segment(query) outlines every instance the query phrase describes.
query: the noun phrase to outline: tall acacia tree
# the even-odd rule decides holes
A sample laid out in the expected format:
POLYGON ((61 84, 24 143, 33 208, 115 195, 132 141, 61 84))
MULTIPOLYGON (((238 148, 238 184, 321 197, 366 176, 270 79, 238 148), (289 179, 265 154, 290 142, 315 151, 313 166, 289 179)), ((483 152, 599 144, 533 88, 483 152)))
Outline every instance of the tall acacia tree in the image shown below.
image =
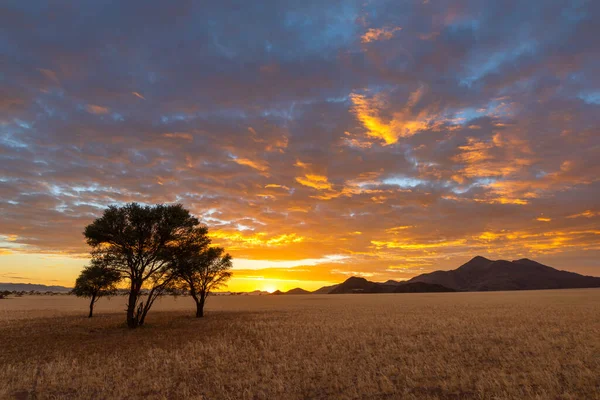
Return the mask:
POLYGON ((180 243, 179 251, 173 252, 170 264, 171 269, 180 287, 187 288, 196 305, 196 317, 203 317, 206 300, 211 291, 223 286, 231 276, 232 258, 222 247, 209 247, 211 241, 207 236, 207 232, 204 228, 197 230, 180 243))
POLYGON ((121 276, 120 272, 103 265, 96 260, 93 260, 91 265, 84 268, 76 280, 72 293, 79 297, 86 297, 90 298, 89 313, 88 317, 91 318, 93 315, 93 307, 100 297, 113 295, 117 292, 116 284, 121 280, 121 276))
POLYGON ((103 215, 85 228, 84 235, 88 244, 92 247, 92 258, 120 272, 129 282, 129 293, 127 305, 127 324, 131 329, 143 325, 147 314, 154 302, 172 283, 174 277, 168 263, 183 238, 188 237, 199 225, 198 219, 194 217, 181 205, 165 205, 143 206, 136 203, 130 203, 122 207, 110 206, 103 215))

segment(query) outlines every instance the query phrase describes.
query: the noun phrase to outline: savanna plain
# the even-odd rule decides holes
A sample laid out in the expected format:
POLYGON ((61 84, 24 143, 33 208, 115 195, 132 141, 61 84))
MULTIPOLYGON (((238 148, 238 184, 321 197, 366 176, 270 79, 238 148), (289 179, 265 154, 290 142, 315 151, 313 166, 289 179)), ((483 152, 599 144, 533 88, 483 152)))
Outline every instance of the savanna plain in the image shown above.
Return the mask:
POLYGON ((25 296, 0 300, 0 398, 5 399, 302 399, 600 399, 600 289, 475 293, 248 296, 210 296, 204 318, 194 319, 193 300, 184 297, 160 299, 149 315, 145 326, 129 331, 124 324, 125 297, 99 300, 93 319, 87 319, 87 301, 70 296, 25 296))

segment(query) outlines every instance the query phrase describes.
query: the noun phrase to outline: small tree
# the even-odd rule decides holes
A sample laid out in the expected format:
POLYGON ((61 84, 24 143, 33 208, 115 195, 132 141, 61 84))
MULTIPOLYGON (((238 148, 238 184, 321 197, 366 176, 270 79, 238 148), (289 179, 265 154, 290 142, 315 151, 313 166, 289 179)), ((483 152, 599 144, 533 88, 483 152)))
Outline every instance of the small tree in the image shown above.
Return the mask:
POLYGON ((101 264, 93 261, 91 265, 84 268, 75 283, 75 287, 72 291, 77 297, 87 297, 91 298, 89 309, 89 318, 93 317, 93 307, 100 297, 113 295, 117 290, 116 285, 121 279, 121 274, 117 271, 101 264))
POLYGON ((210 292, 222 286, 232 275, 230 270, 232 266, 232 258, 229 254, 225 254, 224 248, 214 247, 208 247, 209 242, 205 235, 197 235, 180 244, 179 251, 174 253, 171 263, 171 267, 180 285, 187 287, 191 296, 194 300, 196 304, 196 317, 200 318, 204 316, 204 308, 206 300, 210 292))

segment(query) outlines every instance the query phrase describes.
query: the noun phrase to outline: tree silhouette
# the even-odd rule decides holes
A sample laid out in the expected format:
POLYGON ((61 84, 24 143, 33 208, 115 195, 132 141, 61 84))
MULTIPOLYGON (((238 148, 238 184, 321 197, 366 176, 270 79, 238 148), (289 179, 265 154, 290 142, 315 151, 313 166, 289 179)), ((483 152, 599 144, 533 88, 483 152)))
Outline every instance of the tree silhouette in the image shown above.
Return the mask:
POLYGON ((180 243, 179 251, 173 253, 170 265, 173 272, 180 286, 187 287, 191 296, 194 300, 196 304, 196 317, 204 317, 204 306, 207 298, 211 291, 220 287, 233 275, 230 271, 232 264, 232 258, 229 254, 225 254, 224 249, 219 247, 208 247, 210 243, 210 239, 206 236, 206 229, 203 230, 199 229, 180 243))
POLYGON ((79 297, 87 297, 91 298, 89 309, 89 318, 93 317, 93 311, 94 305, 100 297, 109 296, 116 293, 117 289, 115 285, 121 280, 121 274, 117 271, 99 263, 98 261, 93 260, 91 265, 84 268, 79 276, 76 280, 72 293, 79 297))
POLYGON ((92 258, 120 272, 130 283, 127 307, 127 324, 131 329, 143 325, 147 314, 156 299, 165 292, 173 281, 173 275, 168 263, 182 239, 188 237, 199 225, 198 219, 194 217, 181 205, 165 205, 143 206, 136 203, 130 203, 122 207, 112 206, 107 209, 102 216, 86 227, 84 233, 87 242, 92 248, 92 258), (142 294, 143 289, 148 292, 142 294))

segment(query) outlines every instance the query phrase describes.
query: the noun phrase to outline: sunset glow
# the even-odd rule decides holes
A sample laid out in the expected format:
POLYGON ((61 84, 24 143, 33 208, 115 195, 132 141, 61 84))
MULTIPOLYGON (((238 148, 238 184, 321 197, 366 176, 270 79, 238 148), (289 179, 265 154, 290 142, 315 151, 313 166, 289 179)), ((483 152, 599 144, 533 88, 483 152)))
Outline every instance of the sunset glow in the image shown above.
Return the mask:
POLYGON ((531 258, 559 269, 600 277, 600 49, 598 45, 600 1, 560 1, 541 14, 531 10, 547 4, 541 0, 516 4, 509 12, 494 1, 344 2, 274 2, 259 8, 243 1, 234 14, 222 3, 147 2, 143 15, 123 2, 104 3, 86 2, 72 7, 49 5, 41 11, 25 2, 2 14, 0 89, 0 282, 27 282, 71 286, 90 254, 81 231, 111 204, 181 203, 209 227, 213 244, 224 247, 233 257, 233 277, 224 291, 315 289, 361 275, 374 281, 403 280, 432 270, 456 268, 477 254, 494 259, 531 258))

